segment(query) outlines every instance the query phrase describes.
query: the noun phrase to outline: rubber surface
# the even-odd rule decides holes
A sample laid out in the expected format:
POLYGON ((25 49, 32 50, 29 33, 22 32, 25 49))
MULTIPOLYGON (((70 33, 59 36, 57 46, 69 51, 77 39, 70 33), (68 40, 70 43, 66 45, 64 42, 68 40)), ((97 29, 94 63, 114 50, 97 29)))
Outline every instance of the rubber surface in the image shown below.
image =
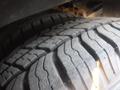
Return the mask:
POLYGON ((48 29, 46 29, 42 31, 33 38, 29 40, 20 47, 15 50, 4 60, 0 63, 0 86, 2 90, 119 90, 120 88, 120 77, 120 23, 119 18, 105 18, 87 19, 83 19, 77 18, 74 20, 70 20, 61 24, 57 25, 54 26, 48 29))
POLYGON ((49 32, 49 29, 53 26, 60 24, 64 24, 64 22, 70 20, 74 20, 75 18, 74 16, 59 12, 53 11, 48 11, 43 13, 42 13, 34 15, 35 16, 28 17, 18 21, 10 24, 2 28, 0 28, 0 59, 3 59, 4 58, 12 51, 17 47, 24 44, 24 42, 35 35, 40 33, 41 31, 42 30, 47 29, 49 32))

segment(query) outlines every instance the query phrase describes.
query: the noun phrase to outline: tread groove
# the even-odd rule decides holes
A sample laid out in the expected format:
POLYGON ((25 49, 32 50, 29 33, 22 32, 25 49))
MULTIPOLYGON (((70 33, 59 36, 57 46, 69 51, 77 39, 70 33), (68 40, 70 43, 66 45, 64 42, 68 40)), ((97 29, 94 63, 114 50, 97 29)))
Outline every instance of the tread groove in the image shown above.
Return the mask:
POLYGON ((29 70, 28 70, 25 75, 24 78, 23 85, 23 89, 26 90, 30 90, 29 84, 28 77, 29 70))
POLYGON ((14 67, 15 67, 21 70, 21 71, 25 71, 25 70, 22 66, 14 64, 10 65, 14 67))
POLYGON ((48 54, 51 50, 48 48, 42 47, 38 47, 37 45, 36 49, 45 50, 48 54))
MULTIPOLYGON (((116 25, 111 22, 109 23, 102 23, 102 18, 101 21, 95 21, 95 23, 93 19, 87 23, 83 20, 79 19, 79 24, 78 26, 77 21, 70 21, 71 20, 75 20, 76 18, 74 17, 65 15, 61 13, 60 13, 55 16, 54 18, 54 14, 49 16, 45 15, 46 18, 43 17, 36 20, 40 22, 32 23, 22 23, 24 24, 17 27, 16 27, 20 32, 21 33, 18 32, 13 38, 11 33, 7 33, 9 38, 10 35, 11 37, 6 40, 4 44, 6 43, 3 48, 0 48, 1 51, 1 49, 5 50, 5 54, 7 51, 7 46, 12 45, 14 45, 10 48, 9 49, 17 47, 14 44, 17 40, 20 34, 22 39, 20 43, 24 45, 23 46, 19 48, 22 51, 18 52, 13 52, 8 58, 8 60, 11 60, 11 63, 7 62, 6 57, 5 61, 1 62, 1 64, 7 64, 5 65, 7 66, 3 65, 1 70, 0 77, 3 80, 0 80, 0 90, 2 87, 2 90, 6 90, 6 86, 9 90, 9 87, 13 90, 18 86, 22 87, 22 90, 33 90, 31 89, 40 90, 57 90, 55 89, 61 90, 61 88, 67 90, 79 90, 80 87, 81 89, 82 90, 88 90, 92 88, 99 88, 99 86, 103 88, 105 83, 106 84, 110 84, 114 78, 119 72, 120 68, 120 61, 119 63, 120 55, 120 43, 116 42, 120 40, 119 32, 111 29, 106 26, 106 27, 103 25, 110 25, 111 27, 120 31, 120 28, 116 25), (80 30, 80 28, 85 25, 85 32, 81 33, 77 32, 77 30, 70 31, 70 29, 73 29, 76 23, 80 30), (34 36, 38 31, 40 36, 49 36, 51 37, 46 37, 38 38, 40 37, 33 38, 29 41, 25 43, 23 43, 24 42, 32 35, 34 36), (97 76, 99 80, 100 78, 100 84, 102 82, 104 83, 100 85, 99 82, 95 81, 95 80, 97 76), (96 34, 99 38, 92 37, 96 34), (89 30, 95 32, 95 34, 91 32, 90 34, 89 30), (46 29, 42 32, 39 31, 43 29, 46 29), (95 73, 99 74, 100 72, 100 75, 94 75, 95 73), (45 33, 49 33, 50 31, 50 36, 45 33), (56 26, 58 25, 56 24, 61 23, 61 25, 56 26), (103 30, 103 32, 98 30, 101 29, 103 30), (55 28, 51 26, 56 25, 55 28), (28 51, 26 53, 22 53, 26 51, 28 51), (64 35, 64 33, 69 33, 67 34, 64 35), (91 30, 91 25, 93 29, 91 30), (37 30, 36 32, 36 28, 40 30, 37 30), (35 41, 35 45, 34 42, 31 41, 35 41), (21 80, 19 83, 19 79, 21 80), (53 31, 58 30, 55 32, 53 31), (41 42, 39 41, 44 40, 41 42), (65 22, 68 21, 69 20, 69 22, 65 22), (116 62, 113 61, 116 60, 116 62), (109 36, 114 36, 112 37, 109 36), (49 38, 47 39, 44 38, 49 38), (62 34, 63 31, 63 35, 62 34)), ((14 49, 17 51, 19 49, 14 49)), ((15 31, 14 34, 16 33, 15 31)), ((99 89, 102 90, 104 89, 99 89)))
MULTIPOLYGON (((105 30, 112 33, 118 37, 119 39, 120 37, 120 36, 119 36, 115 33, 106 29, 104 26, 102 26, 105 30)), ((116 30, 118 30, 117 27, 116 30)))
POLYGON ((99 60, 99 59, 98 55, 94 52, 94 50, 82 40, 81 35, 77 36, 79 37, 79 40, 84 48, 93 56, 95 60, 99 60))
POLYGON ((37 64, 35 68, 35 72, 33 73, 35 73, 35 77, 36 77, 38 81, 38 85, 39 89, 40 90, 40 81, 41 81, 38 75, 37 74, 38 63, 39 65, 38 61, 37 64))
POLYGON ((54 24, 56 24, 55 21, 51 15, 50 17, 54 24))
POLYGON ((53 90, 53 87, 50 83, 49 77, 49 73, 45 67, 45 65, 46 55, 43 62, 43 70, 46 71, 47 75, 48 82, 51 88, 51 90, 53 90))
MULTIPOLYGON (((72 41, 71 39, 71 48, 78 53, 79 57, 81 57, 82 61, 83 59, 80 54, 77 50, 73 48, 72 41)), ((85 61, 83 61, 88 70, 91 77, 92 79, 92 73, 91 73, 89 68, 85 61)))
POLYGON ((66 24, 65 23, 63 19, 59 13, 58 17, 59 16, 62 22, 62 24, 66 24))
POLYGON ((13 90, 14 86, 16 82, 17 78, 15 78, 15 80, 11 88, 11 90, 13 90))
MULTIPOLYGON (((116 28, 119 32, 120 30, 120 28, 117 27, 110 23, 109 25, 114 28, 116 28)), ((114 23, 119 25, 120 25, 120 24, 116 23, 114 23)))
POLYGON ((2 88, 5 89, 6 86, 16 77, 22 73, 22 71, 21 71, 15 75, 13 75, 15 76, 11 78, 2 88))
POLYGON ((7 65, 8 65, 8 67, 0 73, 1 74, 5 71, 11 66, 9 65, 5 63, 7 65))
POLYGON ((67 88, 71 87, 71 90, 73 87, 73 90, 75 90, 75 89, 70 79, 64 66, 60 60, 57 54, 58 51, 56 49, 55 52, 53 56, 55 57, 53 57, 55 65, 60 76, 62 80, 65 84, 65 86, 69 87, 67 88))
POLYGON ((112 46, 119 57, 120 59, 120 52, 118 48, 117 44, 107 37, 98 32, 97 29, 94 29, 94 30, 97 34, 99 37, 100 37, 112 46))
POLYGON ((65 43, 64 45, 64 51, 65 55, 69 56, 70 59, 72 63, 77 71, 77 72, 79 75, 79 76, 81 79, 86 89, 88 90, 88 89, 87 85, 86 85, 84 80, 81 74, 78 69, 75 65, 73 61, 71 56, 70 55, 66 53, 65 48, 65 43))
MULTIPOLYGON (((93 57, 97 62, 99 59, 98 55, 96 54, 92 48, 83 41, 81 36, 80 34, 79 39, 82 45, 93 57)), ((101 64, 101 67, 105 76, 108 81, 110 79, 108 79, 103 66, 101 64)))
POLYGON ((103 49, 107 56, 109 61, 109 63, 114 74, 115 74, 115 71, 112 65, 112 63, 109 57, 107 51, 98 43, 99 42, 91 38, 88 32, 87 33, 87 34, 90 39, 94 41, 103 49))

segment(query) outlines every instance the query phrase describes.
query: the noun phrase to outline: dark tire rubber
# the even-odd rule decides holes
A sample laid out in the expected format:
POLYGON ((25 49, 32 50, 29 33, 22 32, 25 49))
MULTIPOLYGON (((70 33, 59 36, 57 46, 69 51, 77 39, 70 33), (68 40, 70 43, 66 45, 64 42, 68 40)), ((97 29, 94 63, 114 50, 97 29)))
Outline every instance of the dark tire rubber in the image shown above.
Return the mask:
MULTIPOLYGON (((26 42, 20 47, 14 50, 8 57, 1 61, 0 66, 0 86, 2 90, 119 90, 120 88, 120 23, 119 18, 106 18, 86 19, 74 18, 74 20, 68 19, 64 21, 64 23, 50 27, 51 23, 45 20, 47 25, 48 29, 41 30, 35 37, 31 39, 26 42)), ((38 23, 38 28, 36 29, 39 29, 39 25, 38 23)), ((57 22, 55 19, 54 23, 57 22)), ((28 31, 30 34, 29 30, 28 31)))
POLYGON ((0 28, 0 59, 2 59, 8 55, 9 55, 9 53, 17 47, 21 45, 23 45, 23 43, 31 37, 33 37, 35 35, 39 35, 39 33, 43 30, 47 29, 44 33, 48 31, 49 31, 49 29, 53 26, 60 24, 64 24, 65 22, 70 20, 74 20, 75 18, 74 16, 59 12, 55 11, 45 11, 47 12, 43 12, 26 18, 15 22, 5 26, 5 27, 0 28))

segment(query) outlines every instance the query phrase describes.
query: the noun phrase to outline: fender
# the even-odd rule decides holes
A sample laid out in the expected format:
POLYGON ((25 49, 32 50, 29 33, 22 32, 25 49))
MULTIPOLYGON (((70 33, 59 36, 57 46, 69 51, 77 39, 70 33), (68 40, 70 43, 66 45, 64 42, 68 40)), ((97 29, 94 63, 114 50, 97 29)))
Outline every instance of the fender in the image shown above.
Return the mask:
POLYGON ((67 2, 71 0, 0 0, 0 27, 2 27, 6 25, 15 21, 23 18, 34 14, 40 12, 44 11, 48 9, 56 6, 67 2))

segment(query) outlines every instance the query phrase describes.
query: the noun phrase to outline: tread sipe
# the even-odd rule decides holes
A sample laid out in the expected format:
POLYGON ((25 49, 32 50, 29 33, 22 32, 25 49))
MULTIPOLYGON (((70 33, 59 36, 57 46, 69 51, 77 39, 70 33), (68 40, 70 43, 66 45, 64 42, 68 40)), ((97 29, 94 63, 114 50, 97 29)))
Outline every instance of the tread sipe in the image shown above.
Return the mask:
MULTIPOLYGON (((42 26, 46 25, 46 24, 51 28, 47 28, 43 30, 33 38, 24 43, 23 45, 15 50, 5 59, 0 62, 0 89, 5 90, 119 90, 120 88, 120 19, 118 18, 106 18, 86 19, 74 18, 74 20, 67 20, 64 16, 65 20, 64 23, 59 24, 51 27, 51 23, 46 20, 42 21, 42 23, 47 23, 42 26)), ((54 17, 52 17, 52 21, 53 19, 55 24, 56 23, 60 20, 56 21, 57 16, 54 17)), ((71 17, 70 15, 69 18, 71 17)))

